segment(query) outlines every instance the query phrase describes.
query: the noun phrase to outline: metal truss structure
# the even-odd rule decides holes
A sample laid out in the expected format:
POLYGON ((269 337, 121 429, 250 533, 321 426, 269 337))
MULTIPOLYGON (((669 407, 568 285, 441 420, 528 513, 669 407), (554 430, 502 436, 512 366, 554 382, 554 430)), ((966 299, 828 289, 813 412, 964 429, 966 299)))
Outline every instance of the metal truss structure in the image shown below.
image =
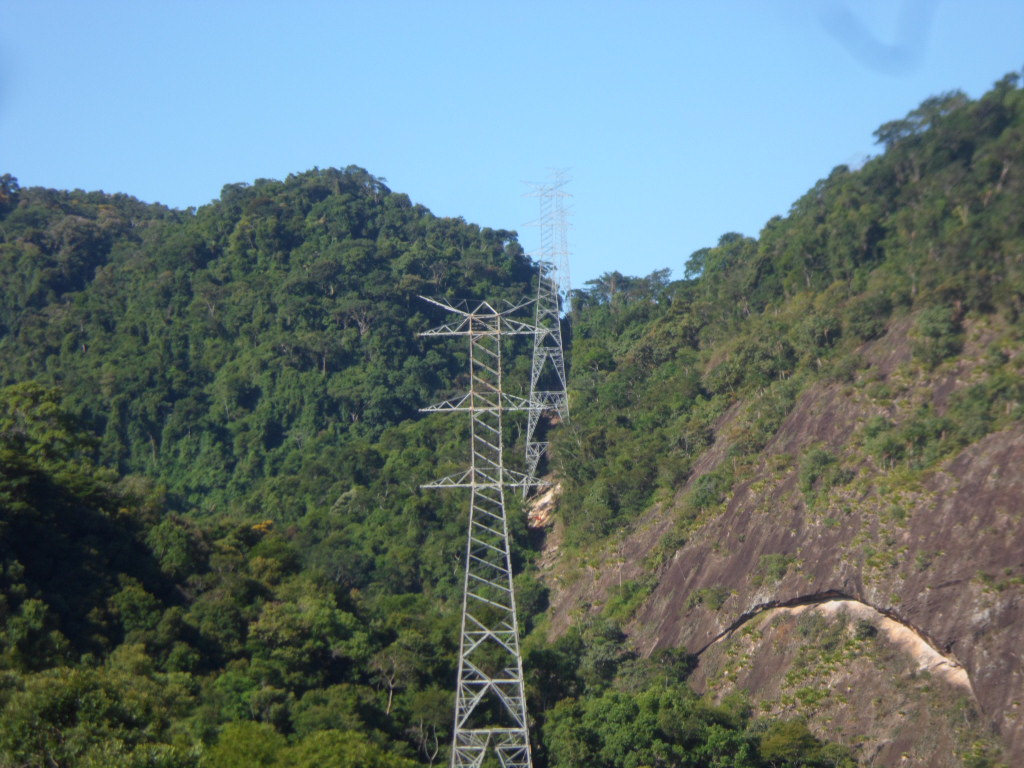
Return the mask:
MULTIPOLYGON (((565 170, 556 170, 550 183, 535 185, 530 195, 540 198, 540 215, 535 224, 540 228, 540 248, 535 257, 538 264, 538 280, 535 307, 535 334, 531 371, 530 398, 526 435, 526 474, 535 477, 541 461, 547 453, 548 443, 538 438, 538 426, 544 414, 556 414, 563 422, 569 419, 566 372, 560 320, 562 307, 568 304, 570 287, 567 238, 568 220, 564 199, 570 195, 563 189, 568 180, 565 170)), ((524 487, 524 496, 529 488, 524 487)))
POLYGON ((455 315, 455 320, 419 335, 428 337, 465 336, 469 338, 470 389, 467 394, 424 409, 429 412, 449 411, 470 413, 470 469, 423 486, 427 488, 469 488, 471 493, 466 547, 460 645, 451 768, 480 768, 489 754, 496 756, 501 768, 532 768, 522 664, 505 503, 506 487, 526 489, 535 482, 531 477, 504 467, 503 440, 503 414, 507 411, 532 411, 532 401, 510 395, 502 389, 502 338, 508 335, 538 334, 535 327, 509 317, 525 304, 500 311, 486 302, 457 306, 441 301, 425 299, 455 315))

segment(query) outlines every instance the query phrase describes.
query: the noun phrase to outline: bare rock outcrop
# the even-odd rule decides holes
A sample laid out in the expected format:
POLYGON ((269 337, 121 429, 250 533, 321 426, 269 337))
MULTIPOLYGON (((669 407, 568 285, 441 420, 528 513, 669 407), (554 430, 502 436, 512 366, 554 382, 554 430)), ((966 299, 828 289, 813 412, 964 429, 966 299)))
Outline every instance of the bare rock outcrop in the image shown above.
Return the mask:
MULTIPOLYGON (((976 329, 963 358, 926 376, 909 374, 908 322, 896 323, 887 336, 861 349, 866 366, 855 383, 817 382, 806 389, 768 446, 745 469, 726 504, 692 530, 684 544, 656 565, 657 583, 626 629, 642 654, 675 645, 698 653, 764 607, 798 604, 809 595, 854 600, 908 628, 969 681, 972 716, 1003 745, 1009 765, 1024 765, 1024 564, 1024 425, 1018 423, 986 436, 926 470, 909 471, 871 456, 858 441, 867 420, 880 415, 897 421, 925 401, 941 413, 952 394, 977 379, 978 361, 988 340, 984 329, 976 329), (819 495, 807 494, 799 484, 799 458, 815 445, 833 452, 851 472, 848 481, 819 495)), ((626 536, 591 561, 603 563, 569 571, 548 564, 553 592, 551 630, 558 633, 583 611, 597 610, 618 583, 640 577, 652 567, 648 557, 673 525, 682 499, 698 477, 718 465, 727 452, 731 411, 719 425, 717 442, 702 459, 675 503, 658 505, 626 536)), ((883 729, 876 735, 872 765, 929 765, 909 760, 895 732, 886 748, 883 729)), ((842 712, 813 725, 824 736, 846 733, 842 712)), ((939 728, 931 714, 918 727, 939 728)), ((846 716, 852 722, 864 716, 850 708, 846 716)))

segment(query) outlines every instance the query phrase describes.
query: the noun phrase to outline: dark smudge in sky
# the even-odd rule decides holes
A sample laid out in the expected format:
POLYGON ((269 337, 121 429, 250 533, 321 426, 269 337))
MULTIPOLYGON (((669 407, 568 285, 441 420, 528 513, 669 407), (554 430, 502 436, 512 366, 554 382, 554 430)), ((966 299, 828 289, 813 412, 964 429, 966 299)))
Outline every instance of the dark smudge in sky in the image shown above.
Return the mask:
POLYGON ((865 66, 885 74, 902 75, 916 70, 920 65, 926 48, 928 36, 938 2, 934 0, 904 0, 899 10, 895 40, 889 43, 879 39, 845 3, 836 3, 822 14, 822 23, 826 30, 842 43, 852 56, 865 66))

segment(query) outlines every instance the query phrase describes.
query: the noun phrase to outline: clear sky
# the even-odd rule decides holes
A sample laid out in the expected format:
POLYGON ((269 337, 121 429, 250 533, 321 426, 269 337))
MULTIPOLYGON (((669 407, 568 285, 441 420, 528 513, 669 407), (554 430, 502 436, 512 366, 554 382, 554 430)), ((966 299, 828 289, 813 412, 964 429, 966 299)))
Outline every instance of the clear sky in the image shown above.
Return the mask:
POLYGON ((871 132, 883 122, 903 116, 929 95, 959 88, 976 98, 1001 76, 1024 66, 1024 3, 1019 0, 635 0, 631 2, 534 0, 336 0, 329 2, 234 0, 67 0, 0 0, 0 171, 14 174, 22 185, 118 191, 177 207, 205 205, 228 183, 285 176, 314 167, 360 165, 436 213, 519 232, 525 248, 535 248, 536 199, 524 197, 525 181, 543 181, 551 167, 570 168, 573 228, 569 235, 574 285, 611 270, 640 275, 668 266, 678 275, 689 254, 730 230, 752 235, 839 163, 855 164, 875 149, 871 132))

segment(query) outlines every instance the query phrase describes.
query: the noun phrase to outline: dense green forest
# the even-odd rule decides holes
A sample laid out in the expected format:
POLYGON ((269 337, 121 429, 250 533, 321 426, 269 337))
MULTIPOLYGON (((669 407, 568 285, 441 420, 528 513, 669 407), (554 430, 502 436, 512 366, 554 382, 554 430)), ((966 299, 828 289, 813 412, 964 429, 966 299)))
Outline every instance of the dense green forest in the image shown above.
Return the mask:
MULTIPOLYGON (((217 202, 182 212, 119 195, 22 188, 9 175, 0 179, 0 703, 0 766, 404 766, 446 763, 450 733, 465 499, 417 489, 465 461, 457 420, 419 416, 417 408, 463 388, 466 357, 459 345, 423 344, 415 335, 438 320, 416 296, 516 298, 529 294, 534 272, 512 233, 434 216, 358 167, 226 186, 217 202)), ((728 461, 698 482, 674 535, 723 498, 811 380, 852 376, 858 343, 884 333, 890 317, 913 316, 916 361, 928 369, 957 353, 968 316, 997 313, 1024 336, 1024 92, 1010 75, 978 101, 955 92, 934 98, 875 133, 885 151, 856 172, 839 166, 754 239, 732 234, 691 256, 674 282, 666 270, 641 278, 609 273, 576 292, 570 314, 572 423, 553 429, 553 469, 564 485, 559 511, 568 547, 588 547, 631 524, 646 507, 685 482, 722 414, 746 393, 758 392, 728 461)), ((714 706, 685 687, 693 659, 679 650, 638 658, 617 623, 628 610, 621 602, 553 641, 544 629, 547 592, 533 567, 544 534, 528 531, 520 509, 513 513, 529 701, 538 766, 773 766, 853 766, 849 750, 817 741, 801 721, 758 718, 741 698, 714 706)), ((864 438, 881 461, 920 467, 1024 415, 1020 366, 993 350, 990 377, 959 394, 943 416, 925 410, 899 426, 879 420, 864 438)), ((800 466, 808 491, 844 478, 829 455, 814 455, 800 466)), ((508 374, 512 383, 526 379, 526 354, 508 374)))

